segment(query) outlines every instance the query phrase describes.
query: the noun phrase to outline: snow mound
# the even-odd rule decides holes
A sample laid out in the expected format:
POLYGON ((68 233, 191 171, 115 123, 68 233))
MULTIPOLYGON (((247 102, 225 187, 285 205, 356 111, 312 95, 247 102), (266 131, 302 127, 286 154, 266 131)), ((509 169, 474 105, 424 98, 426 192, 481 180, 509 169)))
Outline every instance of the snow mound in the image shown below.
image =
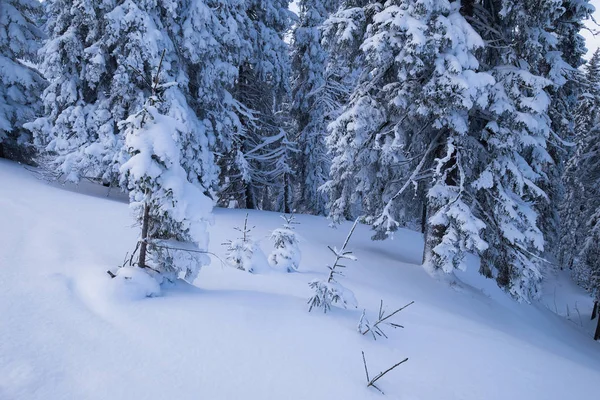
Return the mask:
POLYGON ((161 292, 159 283, 143 269, 138 267, 123 267, 117 271, 116 276, 113 280, 113 295, 119 299, 137 300, 149 297, 155 297, 160 296, 161 292))

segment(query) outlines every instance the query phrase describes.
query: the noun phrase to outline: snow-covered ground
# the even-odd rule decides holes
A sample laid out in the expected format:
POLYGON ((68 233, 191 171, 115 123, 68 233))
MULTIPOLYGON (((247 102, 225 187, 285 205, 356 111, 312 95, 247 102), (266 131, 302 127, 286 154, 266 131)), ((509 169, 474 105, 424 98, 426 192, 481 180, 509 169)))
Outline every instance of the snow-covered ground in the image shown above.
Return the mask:
MULTIPOLYGON (((387 398, 411 400, 596 399, 600 377, 600 345, 589 338, 591 301, 561 274, 551 279, 541 302, 531 305, 517 304, 476 273, 476 260, 471 260, 472 269, 450 284, 430 278, 419 265, 423 240, 417 232, 401 231, 393 241, 371 242, 368 228, 360 225, 349 246, 359 261, 350 263, 341 282, 355 293, 360 307, 356 310, 334 309, 331 313, 307 312, 306 302, 311 293, 307 281, 324 276, 333 257, 325 245, 341 245, 350 224, 332 230, 324 218, 299 215, 297 230, 301 238, 302 262, 298 273, 289 274, 272 271, 254 275, 222 266, 218 259, 202 270, 194 286, 179 285, 156 298, 132 299, 105 271, 122 263, 125 253, 133 249, 137 234, 123 196, 115 193, 106 198, 106 188, 84 185, 75 189, 46 184, 21 166, 0 160, 0 400, 129 399, 361 400, 382 398, 380 393, 366 387, 361 351, 365 351, 371 376, 408 356, 409 360, 377 382, 387 398), (372 320, 382 299, 390 308, 416 301, 393 320, 406 328, 386 331, 390 339, 374 340, 355 331, 363 308, 372 320)), ((215 224, 211 229, 211 250, 222 256, 225 250, 221 243, 238 235, 232 228, 243 222, 244 210, 216 210, 215 224)), ((249 222, 266 255, 270 252, 269 232, 282 224, 277 213, 250 212, 249 222)))

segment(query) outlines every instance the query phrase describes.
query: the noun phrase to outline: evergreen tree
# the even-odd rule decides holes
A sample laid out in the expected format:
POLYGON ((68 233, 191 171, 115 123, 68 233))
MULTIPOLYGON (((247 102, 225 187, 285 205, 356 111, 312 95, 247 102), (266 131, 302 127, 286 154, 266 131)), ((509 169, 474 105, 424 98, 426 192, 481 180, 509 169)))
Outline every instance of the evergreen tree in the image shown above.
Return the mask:
POLYGON ((228 203, 247 208, 281 209, 289 212, 289 196, 283 192, 289 192, 289 151, 292 147, 288 131, 281 129, 287 125, 283 117, 285 108, 284 102, 289 91, 289 63, 288 48, 284 38, 293 18, 293 14, 288 10, 289 1, 285 0, 257 0, 245 2, 245 15, 241 37, 249 44, 240 61, 236 83, 233 92, 239 124, 236 132, 220 160, 221 172, 220 201, 224 204, 228 203), (282 203, 278 204, 278 198, 282 203))
POLYGON ((449 2, 429 0, 391 1, 383 3, 371 2, 346 8, 346 20, 339 11, 325 23, 325 30, 351 43, 353 37, 361 38, 360 76, 342 113, 330 126, 331 134, 328 140, 334 155, 329 181, 324 186, 330 199, 330 214, 335 221, 361 215, 376 228, 375 238, 384 238, 400 226, 422 217, 425 234, 424 262, 430 269, 447 271, 464 267, 463 256, 468 250, 482 255, 482 274, 496 277, 497 283, 517 298, 528 299, 538 293, 541 276, 540 263, 544 248, 544 235, 554 224, 557 193, 551 192, 560 168, 560 155, 550 142, 557 141, 558 117, 569 110, 577 60, 581 50, 576 28, 587 14, 586 1, 561 2, 517 1, 506 0, 449 2), (553 28, 560 25, 560 35, 557 41, 553 28))
POLYGON ((169 91, 177 90, 175 86, 168 84, 160 84, 161 59, 156 76, 148 80, 152 85, 152 93, 142 110, 132 115, 120 123, 125 136, 125 144, 130 157, 120 168, 122 185, 128 189, 132 207, 141 226, 141 235, 139 243, 139 260, 136 266, 160 273, 159 282, 167 281, 172 282, 181 277, 191 282, 195 280, 201 266, 209 262, 207 255, 200 252, 207 250, 208 240, 207 225, 211 220, 212 200, 203 193, 207 190, 184 167, 184 157, 186 153, 186 144, 194 142, 191 138, 194 134, 185 123, 167 114, 169 109, 163 108, 162 99, 167 98, 169 91))
POLYGON ((134 72, 134 67, 143 73, 148 66, 147 54, 157 54, 145 51, 140 36, 142 27, 149 22, 134 2, 126 1, 118 6, 112 0, 49 0, 47 7, 47 26, 49 39, 41 50, 41 70, 50 83, 42 97, 44 108, 43 116, 28 126, 34 133, 36 143, 49 158, 50 167, 56 170, 68 180, 76 182, 83 177, 99 180, 107 184, 116 184, 118 180, 119 157, 123 147, 123 141, 117 130, 117 123, 126 117, 129 109, 141 109, 144 103, 144 92, 143 79, 134 72), (129 40, 136 44, 129 46, 129 40))
POLYGON ((334 76, 329 76, 327 69, 327 52, 321 43, 323 23, 333 10, 337 1, 304 0, 299 2, 300 18, 293 35, 292 50, 292 107, 291 112, 296 124, 295 128, 299 150, 296 158, 297 175, 295 180, 299 199, 305 211, 321 214, 325 212, 326 200, 323 192, 318 189, 326 182, 330 162, 325 144, 327 126, 332 116, 339 108, 339 98, 343 90, 334 76))
MULTIPOLYGON (((459 12, 459 3, 424 1, 388 1, 382 6, 378 3, 366 4, 362 13, 369 27, 360 48, 364 54, 364 65, 350 101, 341 114, 330 126, 331 134, 329 139, 334 155, 330 179, 325 186, 330 198, 331 216, 336 220, 365 214, 376 230, 376 237, 386 237, 406 221, 404 200, 415 196, 407 190, 417 185, 432 167, 435 172, 429 193, 431 209, 429 215, 435 226, 437 242, 429 240, 426 252, 426 263, 433 269, 440 268, 450 272, 454 267, 462 267, 463 253, 468 250, 484 250, 485 244, 478 235, 484 225, 471 212, 464 192, 467 185, 465 171, 468 158, 463 152, 468 123, 466 119, 470 109, 480 102, 485 103, 484 89, 491 83, 491 76, 477 73, 478 63, 472 52, 484 44, 459 12)), ((348 36, 348 30, 337 30, 341 35, 348 36)))
POLYGON ((117 124, 135 110, 140 110, 150 94, 146 80, 162 51, 166 50, 163 65, 164 80, 179 82, 175 89, 166 92, 163 101, 164 112, 182 122, 194 133, 185 147, 184 168, 208 190, 215 189, 218 172, 212 151, 217 148, 217 136, 226 141, 235 124, 234 103, 230 92, 236 78, 242 44, 236 29, 243 24, 240 2, 231 2, 219 7, 210 2, 181 0, 158 2, 154 0, 135 1, 95 0, 79 0, 72 2, 53 0, 49 3, 48 27, 50 39, 42 50, 43 60, 42 69, 51 83, 44 94, 45 116, 31 124, 39 144, 45 148, 54 166, 71 181, 86 177, 110 184, 119 184, 119 167, 129 158, 124 149, 124 135, 117 124))
POLYGON ((593 211, 587 208, 594 194, 590 192, 589 171, 583 169, 590 166, 586 163, 582 163, 588 154, 589 142, 594 140, 597 135, 596 125, 600 120, 600 50, 597 50, 585 67, 585 87, 583 92, 579 97, 578 106, 574 116, 575 124, 574 128, 576 147, 574 152, 566 167, 563 177, 565 188, 565 196, 560 206, 561 228, 559 262, 564 267, 574 268, 574 277, 577 282, 585 285, 587 281, 586 273, 578 268, 579 264, 576 259, 583 244, 588 231, 587 224, 593 211))
POLYGON ((41 4, 35 0, 3 0, 0 9, 0 156, 25 161, 32 157, 31 135, 23 128, 23 124, 33 119, 40 110, 40 104, 39 97, 44 85, 44 81, 38 72, 30 65, 37 61, 37 52, 43 36, 38 24, 42 11, 41 4))
POLYGON ((299 241, 297 235, 294 230, 294 225, 298 224, 295 220, 294 214, 281 216, 285 222, 282 228, 275 229, 271 235, 271 239, 274 243, 274 249, 271 253, 268 258, 269 263, 272 267, 285 272, 293 272, 298 270, 299 265, 301 258, 301 253, 299 247, 299 241))
MULTIPOLYGON (((191 117, 195 125, 194 130, 206 137, 207 146, 203 145, 204 152, 210 148, 217 153, 223 153, 232 147, 235 137, 241 130, 239 118, 236 112, 239 108, 239 104, 233 97, 233 90, 238 77, 238 66, 249 51, 250 42, 243 35, 245 24, 245 2, 236 0, 227 2, 212 0, 203 1, 189 0, 181 0, 175 27, 171 34, 181 50, 182 66, 186 76, 185 88, 190 106, 198 117, 191 117)), ((202 172, 205 187, 218 191, 218 179, 219 171, 211 154, 203 153, 198 149, 189 149, 196 154, 186 155, 185 160, 199 160, 203 163, 202 172)))
POLYGON ((565 189, 562 178, 572 149, 564 143, 573 142, 577 134, 575 128, 577 124, 574 119, 585 84, 580 68, 584 63, 583 57, 587 51, 584 38, 580 34, 584 27, 584 20, 589 19, 594 9, 588 0, 563 0, 552 22, 556 43, 551 45, 558 52, 550 52, 546 60, 545 76, 551 80, 553 84, 548 89, 551 100, 549 108, 549 114, 551 121, 551 134, 548 142, 548 152, 552 159, 552 163, 548 164, 544 172, 547 177, 540 185, 549 198, 543 202, 538 202, 537 209, 540 216, 540 228, 544 235, 546 246, 545 256, 552 259, 560 258, 561 223, 559 210, 565 194, 565 189))

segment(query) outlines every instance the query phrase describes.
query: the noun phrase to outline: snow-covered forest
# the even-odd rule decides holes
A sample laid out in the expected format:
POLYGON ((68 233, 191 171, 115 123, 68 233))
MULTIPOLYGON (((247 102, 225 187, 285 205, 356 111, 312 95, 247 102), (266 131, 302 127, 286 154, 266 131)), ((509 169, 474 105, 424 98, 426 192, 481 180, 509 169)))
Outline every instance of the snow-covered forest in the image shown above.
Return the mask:
POLYGON ((193 398, 362 399, 383 394, 404 399, 595 398, 600 371, 600 195, 600 49, 590 55, 581 31, 596 28, 591 0, 297 0, 291 12, 289 0, 0 0, 0 273, 0 399, 127 398, 193 398), (488 378, 467 389, 458 371, 482 368, 472 374, 496 374, 506 387, 488 378), (132 385, 112 381, 131 377, 132 385), (430 331, 449 331, 444 339, 430 331))

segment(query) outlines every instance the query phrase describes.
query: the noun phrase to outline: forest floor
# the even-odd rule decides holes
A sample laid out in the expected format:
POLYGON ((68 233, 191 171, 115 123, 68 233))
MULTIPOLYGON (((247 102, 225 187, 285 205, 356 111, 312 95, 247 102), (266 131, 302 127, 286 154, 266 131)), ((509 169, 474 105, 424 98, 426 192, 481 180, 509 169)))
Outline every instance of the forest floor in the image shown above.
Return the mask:
MULTIPOLYGON (((421 266, 422 235, 404 229, 391 240, 373 243, 367 226, 359 226, 348 247, 359 260, 350 262, 340 282, 355 293, 359 309, 334 309, 329 313, 306 310, 311 291, 306 283, 327 273, 326 265, 334 261, 326 245, 341 245, 351 224, 332 229, 326 218, 298 215, 302 260, 298 273, 283 273, 267 269, 256 275, 224 266, 217 258, 202 269, 194 285, 178 284, 154 298, 137 297, 105 273, 122 263, 126 253, 133 249, 138 233, 123 195, 89 183, 74 187, 48 184, 20 165, 0 160, 0 400, 131 399, 359 400, 383 398, 379 392, 366 386, 361 350, 365 353, 371 376, 408 357, 408 361, 377 381, 386 398, 409 400, 534 400, 591 399, 597 397, 600 378, 600 342, 591 341, 591 299, 559 272, 548 277, 541 301, 530 304, 518 304, 497 288, 494 282, 477 275, 477 258, 469 258, 469 270, 441 280, 430 277, 421 266), (416 302, 391 319, 405 328, 385 329, 389 339, 359 335, 356 328, 363 310, 371 321, 377 313, 381 299, 390 311, 412 301, 416 302)), ((232 227, 242 225, 246 210, 216 209, 209 250, 224 258, 223 242, 238 235, 232 227)), ((249 224, 266 255, 272 250, 268 233, 282 224, 277 213, 250 211, 249 224)))

